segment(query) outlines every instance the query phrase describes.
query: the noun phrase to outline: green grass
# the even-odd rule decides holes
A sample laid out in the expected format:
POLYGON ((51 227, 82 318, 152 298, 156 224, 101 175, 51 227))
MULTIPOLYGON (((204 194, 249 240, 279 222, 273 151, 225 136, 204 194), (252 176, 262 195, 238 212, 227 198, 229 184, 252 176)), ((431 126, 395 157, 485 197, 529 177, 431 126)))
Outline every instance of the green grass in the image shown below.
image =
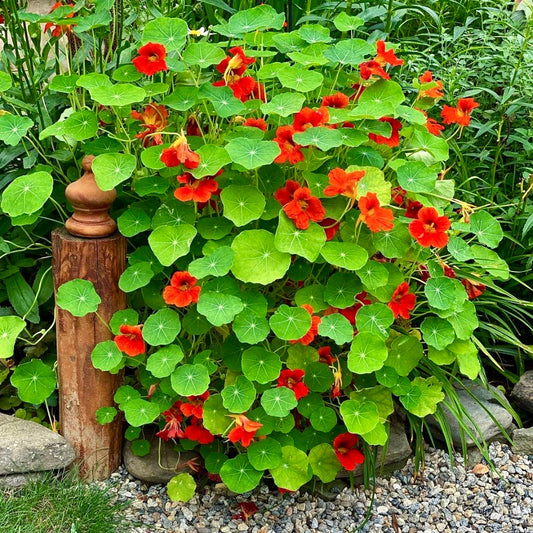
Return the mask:
POLYGON ((120 513, 125 505, 114 502, 113 497, 107 490, 83 483, 73 472, 61 478, 48 474, 20 489, 14 490, 0 489, 0 532, 5 533, 117 533, 130 531, 120 513))

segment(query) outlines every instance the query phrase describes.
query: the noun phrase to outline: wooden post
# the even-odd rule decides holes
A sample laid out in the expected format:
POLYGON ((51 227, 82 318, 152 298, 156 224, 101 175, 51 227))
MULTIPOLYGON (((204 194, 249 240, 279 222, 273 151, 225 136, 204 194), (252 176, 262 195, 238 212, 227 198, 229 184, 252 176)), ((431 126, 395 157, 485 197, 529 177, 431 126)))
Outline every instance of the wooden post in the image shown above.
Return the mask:
MULTIPOLYGON (((119 416, 111 424, 101 425, 96 421, 95 415, 97 408, 112 406, 114 393, 120 385, 122 375, 103 372, 94 368, 91 362, 91 352, 97 343, 113 338, 112 333, 94 313, 81 317, 76 317, 56 306, 56 319, 60 417, 61 432, 77 452, 80 473, 87 481, 107 478, 121 464, 122 436, 122 422, 119 416)), ((115 311, 126 308, 126 296, 118 287, 118 280, 125 268, 126 258, 126 239, 116 232, 116 225, 107 212, 116 195, 115 191, 101 191, 97 186, 91 168, 93 156, 88 156, 83 159, 84 176, 67 187, 66 195, 76 211, 66 224, 66 229, 56 229, 52 235, 54 285, 56 290, 65 282, 79 278, 91 281, 102 300, 97 313, 108 323, 115 311)))

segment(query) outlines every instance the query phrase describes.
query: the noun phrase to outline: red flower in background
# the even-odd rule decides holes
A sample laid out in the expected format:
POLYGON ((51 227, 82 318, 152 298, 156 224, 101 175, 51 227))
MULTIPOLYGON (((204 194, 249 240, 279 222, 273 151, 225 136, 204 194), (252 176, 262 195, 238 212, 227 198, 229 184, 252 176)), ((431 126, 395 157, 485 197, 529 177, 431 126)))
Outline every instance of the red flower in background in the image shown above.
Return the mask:
POLYGON ((407 192, 406 190, 399 186, 397 186, 391 189, 391 199, 400 207, 404 207, 405 205, 405 199, 407 192))
POLYGON ((277 387, 285 387, 291 389, 295 393, 296 401, 308 395, 309 390, 306 384, 302 382, 302 380, 305 374, 304 370, 298 369, 290 370, 292 369, 284 369, 281 373, 277 380, 277 387))
POLYGON ((330 241, 336 234, 340 228, 340 222, 332 218, 325 218, 321 221, 317 223, 324 228, 326 235, 326 241, 330 241))
POLYGON ((240 520, 245 520, 245 522, 248 522, 248 519, 252 516, 258 511, 258 507, 252 502, 240 502, 239 504, 241 511, 231 517, 236 520, 242 519, 240 520))
MULTIPOLYGON (((359 65, 360 71, 360 75, 363 80, 368 80, 372 76, 377 76, 382 78, 386 80, 390 80, 390 77, 387 73, 382 67, 380 63, 374 60, 364 62, 359 65)), ((357 94, 360 96, 360 92, 357 94)))
POLYGON ((418 217, 418 213, 423 206, 420 202, 411 200, 409 200, 408 203, 406 210, 405 215, 408 218, 416 219, 418 217))
POLYGON ((300 188, 300 184, 298 182, 289 179, 285 184, 285 186, 278 189, 274 194, 274 198, 283 206, 292 201, 294 196, 294 192, 300 188))
POLYGON ((261 118, 257 119, 251 118, 249 118, 244 121, 243 126, 254 127, 259 129, 263 131, 267 131, 267 124, 265 120, 261 118))
POLYGON ((456 123, 462 126, 468 126, 470 123, 470 113, 480 105, 472 98, 464 98, 459 100, 456 108, 444 105, 441 114, 444 124, 451 124, 456 123))
POLYGON ((341 92, 334 93, 336 94, 324 96, 322 102, 322 106, 340 109, 347 107, 349 104, 349 97, 341 92))
POLYGON ((248 447, 251 443, 257 431, 262 427, 261 423, 248 419, 245 415, 239 414, 241 415, 227 415, 235 418, 236 427, 231 430, 228 435, 228 439, 233 443, 240 442, 244 447, 248 447))
POLYGON ((124 324, 120 326, 120 335, 114 336, 114 341, 119 349, 121 351, 132 357, 142 354, 146 352, 146 346, 142 336, 141 325, 132 326, 130 325, 124 324))
MULTIPOLYGON (((60 37, 63 33, 72 33, 72 27, 78 24, 61 25, 55 24, 51 22, 47 22, 44 28, 44 32, 49 31, 47 30, 52 29, 51 33, 52 37, 60 37)), ((54 4, 49 12, 50 13, 61 7, 65 5, 60 1, 54 4)), ((74 18, 74 12, 67 14, 64 18, 74 18)), ((74 7, 74 4, 68 2, 65 6, 74 7)), ((2 17, 0 23, 4 23, 4 18, 2 17)))
POLYGON ((310 344, 318 333, 318 327, 321 322, 321 318, 318 316, 313 316, 313 307, 307 304, 303 304, 301 307, 308 311, 311 316, 311 325, 309 329, 304 336, 303 335, 300 339, 288 341, 292 344, 300 343, 301 344, 306 345, 310 344))
POLYGON ((203 427, 201 420, 194 417, 192 417, 191 421, 191 425, 186 427, 184 433, 184 438, 194 441, 198 442, 200 444, 209 444, 214 441, 214 435, 210 433, 207 429, 203 427))
POLYGON ((177 307, 185 307, 192 303, 197 303, 201 289, 201 287, 197 286, 196 287, 197 279, 185 271, 178 271, 173 274, 170 285, 165 287, 163 292, 163 296, 165 303, 173 305, 177 307))
POLYGON ((162 413, 166 420, 166 424, 164 428, 155 435, 166 441, 172 438, 185 438, 185 435, 181 427, 181 423, 183 418, 180 408, 181 402, 178 401, 168 410, 162 413))
POLYGON ((391 147, 395 147, 399 145, 399 132, 403 126, 401 122, 393 118, 389 117, 383 117, 379 119, 382 122, 388 122, 391 126, 391 133, 390 137, 386 137, 378 134, 370 133, 368 135, 371 140, 379 144, 385 144, 391 147))
POLYGON ((402 282, 395 290, 388 305, 388 307, 393 311, 395 319, 399 316, 405 319, 410 319, 410 311, 414 309, 416 301, 416 295, 410 292, 409 291, 409 286, 407 282, 402 282))
POLYGON ((159 159, 168 167, 175 167, 183 164, 186 168, 191 169, 197 168, 200 163, 200 156, 190 149, 189 145, 185 136, 183 134, 179 136, 177 140, 172 143, 170 147, 163 150, 159 159))
POLYGON ((232 90, 234 97, 244 102, 251 98, 249 96, 256 96, 257 87, 258 85, 254 78, 247 76, 245 77, 235 76, 233 81, 227 82, 224 80, 220 80, 211 84, 214 86, 228 86, 232 90))
POLYGON ((393 221, 394 217, 392 210, 380 207, 380 203, 375 193, 370 192, 359 199, 358 204, 361 213, 358 219, 365 223, 372 232, 389 231, 393 229, 394 225, 393 221))
POLYGON ((362 171, 347 172, 340 168, 335 168, 328 173, 329 185, 325 187, 324 192, 325 196, 330 196, 343 195, 355 201, 357 194, 357 186, 359 182, 364 176, 366 172, 362 171))
POLYGON ((168 70, 168 68, 165 60, 166 56, 166 49, 162 44, 150 42, 138 49, 139 55, 131 61, 138 72, 151 76, 159 72, 168 70))
POLYGON ((398 58, 395 54, 393 49, 386 51, 386 43, 382 40, 378 40, 376 43, 377 56, 373 59, 377 62, 382 66, 388 65, 395 66, 400 66, 404 64, 404 60, 398 58))
POLYGON ((192 201, 201 203, 208 202, 213 194, 218 190, 218 181, 209 178, 195 179, 190 173, 186 173, 180 176, 177 176, 177 180, 184 185, 178 188, 174 192, 174 196, 181 201, 192 201))
POLYGON ((331 356, 331 348, 328 346, 323 346, 318 349, 319 357, 319 362, 327 364, 328 366, 333 364, 333 363, 337 361, 337 359, 331 356))
POLYGON ((329 119, 329 110, 323 106, 316 110, 306 107, 305 106, 302 110, 295 114, 294 118, 293 127, 296 132, 302 132, 311 127, 315 127, 324 126, 329 119))
POLYGON ((440 124, 437 120, 429 117, 427 113, 423 110, 419 109, 415 107, 416 110, 422 112, 426 118, 425 126, 428 132, 436 136, 440 136, 442 130, 444 130, 444 126, 440 124))
POLYGON ((362 453, 354 447, 357 445, 358 439, 356 435, 347 432, 339 435, 333 440, 333 446, 337 457, 339 461, 346 470, 350 471, 354 470, 357 465, 364 463, 364 457, 362 453))
POLYGON ((187 396, 187 402, 182 402, 180 406, 181 413, 187 417, 193 416, 198 419, 203 419, 203 405, 205 401, 211 394, 207 391, 201 395, 197 396, 187 396))
POLYGON ((161 133, 157 133, 163 131, 167 125, 168 112, 164 106, 150 102, 146 107, 142 113, 135 111, 131 111, 131 117, 142 122, 141 126, 145 129, 144 130, 136 134, 134 138, 143 139, 145 147, 163 144, 161 133))
POLYGON ((304 230, 309 228, 310 221, 319 222, 325 217, 325 210, 320 200, 316 197, 312 196, 311 190, 306 187, 301 187, 293 192, 293 199, 283 206, 283 210, 287 216, 293 220, 297 228, 304 230))
POLYGON ((279 163, 283 163, 287 161, 291 164, 295 164, 304 160, 304 155, 301 150, 302 146, 295 143, 293 139, 293 134, 297 131, 291 126, 281 126, 276 131, 276 137, 272 140, 277 143, 280 148, 281 152, 275 159, 274 162, 279 163))
POLYGON ((3 16, 1 14, 0 16, 0 24, 4 24, 5 20, 3 16))
POLYGON ((435 208, 431 207, 424 207, 419 210, 417 219, 412 221, 409 226, 409 232, 417 241, 421 246, 426 247, 433 246, 437 248, 443 248, 448 242, 448 234, 446 233, 451 224, 449 219, 445 216, 440 216, 435 208))
POLYGON ((230 56, 228 56, 218 64, 216 68, 225 78, 237 75, 240 76, 244 73, 248 65, 253 64, 256 60, 255 58, 247 57, 241 47, 234 47, 229 50, 230 56))
POLYGON ((461 282, 465 288, 469 299, 474 299, 480 296, 487 288, 485 284, 476 281, 465 279, 461 279, 461 282))
POLYGON ((443 88, 443 82, 439 80, 433 80, 433 76, 431 71, 427 70, 419 79, 421 84, 426 84, 433 83, 434 85, 433 87, 426 89, 419 89, 419 98, 429 98, 436 99, 444 97, 443 88))

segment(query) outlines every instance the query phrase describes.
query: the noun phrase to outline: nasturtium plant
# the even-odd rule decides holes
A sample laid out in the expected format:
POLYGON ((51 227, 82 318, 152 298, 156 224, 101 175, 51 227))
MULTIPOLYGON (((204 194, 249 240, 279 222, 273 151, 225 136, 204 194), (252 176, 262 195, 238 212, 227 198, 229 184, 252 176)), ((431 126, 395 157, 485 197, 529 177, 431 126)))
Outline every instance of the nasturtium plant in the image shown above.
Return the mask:
MULTIPOLYGON (((488 287, 509 278, 511 272, 496 250, 505 235, 498 220, 484 208, 466 203, 455 188, 449 145, 467 127, 478 103, 472 98, 460 98, 456 106, 439 81, 417 82, 429 73, 410 71, 415 83, 403 83, 397 71, 405 62, 374 32, 360 30, 366 19, 341 12, 328 24, 303 23, 294 31, 284 31, 284 16, 265 4, 236 13, 202 33, 175 16, 149 17, 120 51, 108 50, 114 62, 95 69, 76 52, 84 70, 53 76, 46 83, 47 109, 61 108, 55 120, 39 117, 38 123, 24 114, 0 110, 0 138, 12 163, 21 158, 24 169, 3 182, 1 208, 19 232, 15 241, 0 240, 0 252, 20 251, 41 217, 47 224, 85 155, 95 156, 92 166, 97 186, 118 196, 112 211, 121 234, 129 241, 128 263, 118 282, 129 305, 109 319, 110 338, 92 348, 91 361, 98 370, 125 374, 125 382, 115 393, 116 406, 104 406, 93 415, 102 424, 113 423, 121 410, 128 425, 126 435, 139 455, 149 452, 144 425, 182 450, 198 449, 210 474, 218 475, 230 490, 241 493, 254 489, 265 475, 281 489, 297 490, 315 477, 327 484, 343 469, 353 471, 373 446, 387 444, 393 409, 402 410, 413 423, 440 410, 449 375, 476 379, 482 370, 478 353, 476 300, 488 287), (38 139, 51 152, 44 159, 34 145, 38 139)), ((0 312, 0 358, 7 359, 40 320, 37 308, 54 289, 48 262, 31 286, 19 271, 25 263, 5 262, 3 275, 10 304, 0 312)), ((53 393, 56 382, 52 368, 36 358, 18 365, 10 377, 22 400, 39 405, 53 393)), ((87 279, 74 279, 57 288, 57 306, 77 317, 96 313, 104 298, 87 279)), ((94 24, 79 15, 73 31, 87 51, 110 22, 94 24)), ((186 502, 195 494, 195 475, 180 473, 169 482, 170 498, 186 502)), ((11 102, 12 83, 9 72, 0 72, 1 101, 11 102)), ((97 5, 94 13, 109 14, 97 5)), ((84 14, 92 7, 79 5, 84 14)))

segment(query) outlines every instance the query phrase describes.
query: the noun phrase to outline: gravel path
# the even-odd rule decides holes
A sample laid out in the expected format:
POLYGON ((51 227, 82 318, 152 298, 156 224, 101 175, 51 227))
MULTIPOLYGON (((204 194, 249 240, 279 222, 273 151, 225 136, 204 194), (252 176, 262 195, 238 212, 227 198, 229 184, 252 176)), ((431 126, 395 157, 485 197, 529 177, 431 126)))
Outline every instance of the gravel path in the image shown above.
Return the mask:
MULTIPOLYGON (((457 456, 455 466, 450 469, 448 455, 440 450, 431 450, 427 453, 424 479, 413 482, 413 461, 389 479, 378 479, 372 516, 362 532, 418 533, 449 532, 457 533, 478 532, 533 532, 533 456, 518 456, 513 454, 508 446, 493 442, 490 448, 491 456, 501 477, 494 473, 473 473, 471 468, 465 470, 462 458, 457 456)), ((108 481, 120 500, 133 500, 125 512, 132 521, 131 533, 175 532, 196 533, 247 531, 251 533, 274 533, 322 531, 329 533, 345 533, 353 531, 361 524, 370 501, 371 492, 358 487, 353 493, 348 488, 338 489, 332 500, 328 501, 306 493, 298 493, 281 495, 265 486, 249 495, 230 496, 221 486, 204 489, 186 504, 171 502, 166 495, 166 487, 161 485, 147 486, 132 478, 122 469, 108 481), (243 501, 254 501, 260 510, 246 523, 242 520, 236 520, 231 517, 240 511, 238 504, 243 501)))

